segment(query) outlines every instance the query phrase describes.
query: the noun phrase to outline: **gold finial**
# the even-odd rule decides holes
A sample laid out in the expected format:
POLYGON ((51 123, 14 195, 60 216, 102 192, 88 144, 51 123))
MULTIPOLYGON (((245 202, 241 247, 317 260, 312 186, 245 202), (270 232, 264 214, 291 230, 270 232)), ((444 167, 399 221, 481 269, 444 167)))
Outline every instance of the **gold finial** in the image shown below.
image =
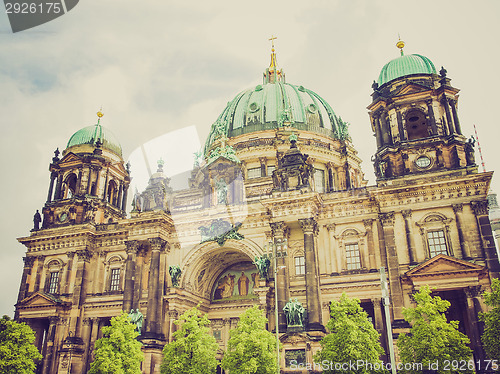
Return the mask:
POLYGON ((277 66, 276 60, 276 56, 274 46, 274 40, 278 38, 273 36, 268 40, 272 42, 272 46, 271 61, 270 65, 269 67, 271 71, 273 69, 271 68, 276 68, 277 66))
POLYGON ((396 43, 396 47, 400 49, 401 55, 402 57, 404 54, 403 49, 405 45, 404 41, 401 40, 399 33, 398 34, 398 42, 396 43))
POLYGON ((100 119, 102 118, 104 114, 102 112, 102 105, 100 109, 97 113, 98 119, 98 124, 100 123, 100 119))

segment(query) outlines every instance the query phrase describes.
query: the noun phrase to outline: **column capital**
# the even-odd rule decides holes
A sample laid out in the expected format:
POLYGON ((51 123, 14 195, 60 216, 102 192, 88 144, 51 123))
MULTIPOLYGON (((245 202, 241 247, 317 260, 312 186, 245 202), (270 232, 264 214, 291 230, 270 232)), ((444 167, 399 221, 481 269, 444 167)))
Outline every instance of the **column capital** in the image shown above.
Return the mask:
POLYGON ((125 241, 126 249, 127 254, 137 254, 139 247, 139 241, 135 240, 128 240, 130 241, 125 241))
POLYGON ((481 285, 478 285, 474 286, 470 286, 464 289, 464 291, 466 295, 468 298, 472 298, 476 297, 481 296, 482 292, 482 287, 481 285))
POLYGON ((85 250, 80 250, 76 251, 77 257, 79 261, 82 261, 89 262, 91 258, 93 255, 91 251, 87 249, 83 249, 85 250))
POLYGON ((23 257, 24 267, 27 268, 31 268, 33 265, 36 257, 34 256, 25 256, 27 257, 23 257))
POLYGON ((304 234, 311 233, 309 234, 314 234, 314 235, 318 233, 318 226, 316 221, 315 218, 307 218, 303 219, 298 220, 304 234))
POLYGON ((289 232, 289 228, 285 223, 284 221, 280 221, 278 222, 271 222, 270 225, 273 238, 274 237, 284 237, 288 236, 289 232))
POLYGON ((169 246, 167 241, 159 237, 155 237, 157 238, 148 238, 148 241, 153 251, 164 251, 166 248, 168 251, 169 246))
POLYGON ((394 212, 389 212, 385 213, 379 213, 379 217, 380 221, 384 227, 389 227, 394 226, 394 212))
POLYGON ((471 205, 475 215, 477 216, 481 216, 488 215, 488 211, 489 209, 487 200, 483 200, 481 201, 471 202, 471 205))
POLYGON ((412 211, 410 210, 402 210, 401 212, 404 218, 407 219, 412 217, 412 211))
POLYGON ((463 210, 463 203, 458 203, 460 204, 454 204, 453 203, 452 208, 455 213, 459 213, 460 211, 460 214, 463 210))
POLYGON ((372 218, 368 219, 364 219, 363 222, 365 229, 368 231, 372 230, 372 227, 374 219, 370 219, 372 218))

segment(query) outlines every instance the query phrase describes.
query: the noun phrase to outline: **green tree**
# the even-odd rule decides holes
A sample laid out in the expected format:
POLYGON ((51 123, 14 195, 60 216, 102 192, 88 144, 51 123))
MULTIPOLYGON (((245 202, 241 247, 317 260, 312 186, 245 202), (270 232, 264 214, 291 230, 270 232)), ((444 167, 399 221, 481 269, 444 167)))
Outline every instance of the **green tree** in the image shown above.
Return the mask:
POLYGON ((276 343, 275 336, 270 332, 266 330, 267 319, 257 305, 252 308, 248 309, 242 314, 236 327, 230 331, 230 338, 228 342, 228 349, 222 361, 222 368, 227 369, 233 374, 271 374, 276 373, 276 343))
POLYGON ((330 307, 330 314, 331 318, 326 326, 330 333, 323 338, 320 343, 322 348, 314 357, 314 361, 322 366, 324 374, 337 373, 361 373, 382 372, 382 362, 379 357, 385 352, 380 345, 379 338, 380 334, 376 331, 368 318, 368 314, 361 308, 359 299, 354 298, 350 298, 343 292, 339 301, 332 301, 330 307))
POLYGON ((35 335, 32 329, 24 323, 19 323, 11 320, 8 316, 4 315, 0 320, 0 373, 7 374, 33 374, 36 368, 36 362, 41 360, 42 356, 34 345, 35 335))
MULTIPOLYGON (((468 346, 470 342, 467 336, 458 330, 458 321, 452 321, 448 322, 444 313, 450 307, 450 302, 443 300, 438 296, 432 297, 429 286, 425 286, 413 296, 417 304, 415 308, 403 308, 404 319, 412 325, 409 335, 403 333, 399 335, 397 342, 400 358, 403 364, 408 363, 408 367, 415 363, 421 363, 424 369, 437 369, 437 373, 459 373, 470 372, 470 368, 463 370, 456 370, 446 363, 456 361, 468 361, 472 355, 472 351, 468 346)), ((423 371, 414 366, 414 370, 407 370, 408 373, 419 373, 423 371)))
POLYGON ((182 315, 174 323, 181 327, 173 333, 173 341, 165 346, 163 350, 163 360, 161 366, 161 374, 208 374, 215 373, 217 365, 216 355, 218 346, 214 337, 209 332, 209 328, 210 322, 207 316, 195 307, 187 311, 182 315))
POLYGON ((485 322, 484 328, 484 332, 481 338, 484 348, 489 358, 493 359, 500 360, 500 279, 493 279, 491 284, 492 292, 485 292, 484 295, 485 303, 492 308, 489 312, 483 313, 480 314, 480 319, 485 322))
POLYGON ((142 373, 140 366, 141 361, 145 358, 141 349, 142 344, 135 339, 139 335, 126 313, 122 311, 121 315, 111 318, 111 326, 102 327, 103 337, 97 340, 95 344, 95 358, 90 367, 89 374, 138 374, 142 373))

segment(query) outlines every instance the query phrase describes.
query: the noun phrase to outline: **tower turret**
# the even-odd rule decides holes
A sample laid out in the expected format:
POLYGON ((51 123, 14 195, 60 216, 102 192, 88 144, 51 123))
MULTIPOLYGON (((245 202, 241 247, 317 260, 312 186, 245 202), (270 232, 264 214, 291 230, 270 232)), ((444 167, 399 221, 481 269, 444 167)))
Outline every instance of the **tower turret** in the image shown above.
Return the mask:
POLYGON ((86 223, 107 223, 125 217, 125 212, 128 188, 130 181, 128 166, 124 165, 121 147, 112 133, 101 125, 102 112, 97 112, 98 120, 95 125, 82 128, 71 136, 61 158, 58 157, 60 153, 57 149, 49 167, 51 175, 47 201, 42 211, 43 217, 42 229, 62 225, 86 223))
POLYGON ((396 45, 401 51, 401 56, 388 62, 382 69, 377 82, 373 83, 373 101, 368 107, 371 121, 377 144, 377 149, 374 159, 375 170, 378 181, 443 170, 458 169, 470 172, 476 169, 473 152, 473 142, 469 141, 463 136, 457 112, 458 94, 459 90, 451 85, 445 69, 442 67, 438 75, 432 61, 426 57, 418 54, 407 55, 403 53, 404 43, 400 39, 396 45))

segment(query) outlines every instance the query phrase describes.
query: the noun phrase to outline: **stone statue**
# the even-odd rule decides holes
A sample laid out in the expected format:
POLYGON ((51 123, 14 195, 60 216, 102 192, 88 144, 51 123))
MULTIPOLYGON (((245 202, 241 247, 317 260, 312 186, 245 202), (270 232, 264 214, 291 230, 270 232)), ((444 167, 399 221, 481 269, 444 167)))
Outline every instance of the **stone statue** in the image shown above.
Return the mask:
POLYGON ((254 260, 253 264, 255 264, 259 272, 260 278, 263 279, 267 279, 268 273, 270 266, 270 261, 268 257, 267 256, 263 256, 259 257, 256 256, 254 260))
POLYGON ((40 229, 40 224, 42 221, 41 214, 40 216, 39 210, 36 210, 36 212, 33 219, 34 225, 34 229, 35 231, 40 229))
POLYGON ((136 325, 136 329, 138 332, 140 336, 141 334, 141 333, 144 317, 142 313, 137 308, 135 312, 134 311, 132 308, 128 316, 131 322, 132 323, 136 325))
POLYGON ((180 277, 182 272, 179 265, 170 265, 169 268, 169 272, 171 279, 173 287, 179 287, 179 283, 180 277))
POLYGON ((222 178, 216 182, 217 199, 217 203, 220 204, 227 204, 227 194, 228 188, 226 183, 224 179, 222 178))
POLYGON ((300 303, 296 297, 294 301, 290 297, 290 300, 284 306, 283 310, 286 316, 288 326, 303 326, 303 318, 305 310, 301 303, 300 303))
POLYGON ((465 145, 465 151, 467 166, 474 165, 475 163, 474 148, 476 139, 472 136, 470 137, 465 145))

